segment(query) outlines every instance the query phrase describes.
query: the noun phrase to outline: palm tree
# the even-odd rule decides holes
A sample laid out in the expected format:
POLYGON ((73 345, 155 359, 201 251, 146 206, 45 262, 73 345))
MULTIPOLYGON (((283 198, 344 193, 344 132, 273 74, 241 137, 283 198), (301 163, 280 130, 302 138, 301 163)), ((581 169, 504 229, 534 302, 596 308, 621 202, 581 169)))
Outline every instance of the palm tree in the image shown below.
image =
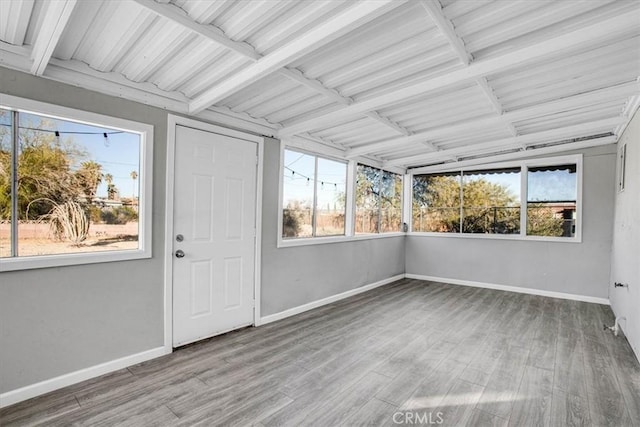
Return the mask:
POLYGON ((133 188, 132 199, 136 200, 135 199, 136 181, 138 177, 138 173, 136 171, 132 171, 130 174, 131 177, 133 181, 133 188))
POLYGON ((110 200, 116 200, 117 190, 113 182, 113 175, 111 174, 106 174, 104 177, 105 181, 107 184, 107 199, 110 200))
POLYGON ((82 161, 80 169, 75 173, 79 180, 80 186, 87 197, 89 204, 94 199, 97 189, 103 178, 102 169, 102 165, 92 160, 89 161, 83 162, 82 161))

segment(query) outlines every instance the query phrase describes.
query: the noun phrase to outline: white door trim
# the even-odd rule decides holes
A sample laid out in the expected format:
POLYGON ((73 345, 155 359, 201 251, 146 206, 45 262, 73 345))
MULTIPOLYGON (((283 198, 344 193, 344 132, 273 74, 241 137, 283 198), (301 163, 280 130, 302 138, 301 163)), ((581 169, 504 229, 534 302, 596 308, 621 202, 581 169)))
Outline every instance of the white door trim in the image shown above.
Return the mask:
POLYGON ((173 235, 174 235, 173 224, 175 165, 176 126, 179 125, 213 133, 245 140, 257 143, 258 149, 258 160, 256 180, 256 224, 255 253, 254 292, 255 303, 253 324, 258 327, 261 317, 260 303, 261 287, 261 252, 262 208, 263 177, 264 139, 258 136, 175 115, 168 114, 166 176, 165 227, 165 246, 164 250, 165 258, 164 285, 164 347, 167 354, 173 351, 173 235))

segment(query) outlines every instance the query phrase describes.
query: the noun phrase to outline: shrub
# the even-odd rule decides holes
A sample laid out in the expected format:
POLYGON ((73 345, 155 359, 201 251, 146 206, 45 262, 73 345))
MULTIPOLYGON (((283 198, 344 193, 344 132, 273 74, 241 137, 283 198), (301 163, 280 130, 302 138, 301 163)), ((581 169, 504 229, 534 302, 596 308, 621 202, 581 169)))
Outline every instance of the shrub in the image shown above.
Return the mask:
POLYGON ((130 221, 134 221, 138 220, 138 215, 136 211, 130 207, 126 206, 121 206, 123 207, 118 207, 106 209, 102 211, 101 216, 102 221, 108 224, 125 224, 130 221))

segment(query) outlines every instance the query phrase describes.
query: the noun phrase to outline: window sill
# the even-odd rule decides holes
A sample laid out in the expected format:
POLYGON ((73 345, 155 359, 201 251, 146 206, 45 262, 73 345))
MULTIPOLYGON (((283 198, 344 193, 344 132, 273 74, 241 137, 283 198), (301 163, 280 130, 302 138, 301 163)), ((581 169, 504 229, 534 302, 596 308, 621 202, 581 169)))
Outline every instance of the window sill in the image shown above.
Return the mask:
POLYGON ((487 234, 455 233, 420 232, 408 232, 407 236, 428 237, 457 238, 460 239, 485 239, 496 240, 519 241, 535 241, 553 243, 582 243, 581 237, 571 237, 573 238, 559 237, 531 236, 513 235, 487 234))
POLYGON ((280 238, 278 241, 277 248, 282 248, 303 246, 312 245, 336 243, 359 241, 404 236, 408 233, 401 232, 389 232, 391 233, 371 234, 360 234, 352 236, 334 236, 310 238, 290 239, 285 240, 280 238))
POLYGON ((72 266, 99 263, 134 260, 140 259, 151 258, 151 252, 142 250, 131 250, 127 251, 120 251, 108 253, 89 253, 69 254, 30 256, 11 258, 4 258, 0 259, 0 272, 4 272, 24 270, 57 267, 72 266))

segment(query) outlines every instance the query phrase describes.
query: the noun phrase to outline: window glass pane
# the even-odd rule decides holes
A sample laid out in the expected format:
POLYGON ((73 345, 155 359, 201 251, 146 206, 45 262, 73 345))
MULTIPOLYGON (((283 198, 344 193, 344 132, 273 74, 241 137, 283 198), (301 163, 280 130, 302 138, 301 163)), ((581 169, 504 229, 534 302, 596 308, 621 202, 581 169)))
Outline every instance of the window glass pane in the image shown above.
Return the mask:
POLYGON ((140 135, 121 131, 21 112, 19 116, 18 191, 18 210, 20 222, 18 228, 18 256, 26 256, 138 249, 139 224, 138 220, 140 159, 140 135))
POLYGON ((397 232, 402 230, 402 177, 394 173, 383 171, 381 183, 381 205, 380 232, 397 232))
POLYGON ((413 231, 428 232, 460 232, 460 173, 447 174, 415 175, 413 181, 413 231))
POLYGON ((379 233, 380 194, 381 170, 364 165, 358 164, 357 169, 355 220, 355 234, 379 233))
POLYGON ((282 228, 283 238, 308 237, 312 237, 313 212, 315 164, 315 156, 313 156, 285 149, 284 156, 283 187, 283 226, 282 228))
POLYGON ((565 237, 574 237, 576 228, 577 168, 575 164, 529 168, 528 173, 527 227, 527 235, 565 237))
POLYGON ((520 168, 512 168, 510 169, 501 169, 463 172, 463 211, 462 232, 467 233, 498 234, 520 234, 520 168))
POLYGON ((0 257, 7 257, 11 256, 11 134, 12 130, 11 123, 11 112, 6 110, 0 109, 0 257))
POLYGON ((318 157, 317 170, 317 184, 316 227, 316 236, 320 236, 345 235, 345 214, 346 174, 347 164, 318 157))

